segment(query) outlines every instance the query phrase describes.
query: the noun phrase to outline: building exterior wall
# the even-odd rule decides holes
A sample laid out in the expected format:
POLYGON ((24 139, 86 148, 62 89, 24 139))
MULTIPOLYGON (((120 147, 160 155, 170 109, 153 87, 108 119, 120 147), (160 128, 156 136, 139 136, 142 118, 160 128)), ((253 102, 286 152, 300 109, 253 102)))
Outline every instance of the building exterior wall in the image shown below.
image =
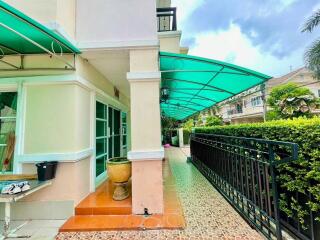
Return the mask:
MULTIPOLYGON (((24 68, 29 70, 12 71, 12 67, 10 71, 0 71, 0 78, 15 77, 30 77, 38 76, 61 75, 69 75, 75 73, 71 70, 65 70, 66 64, 54 57, 47 55, 25 55, 24 58, 24 68)), ((17 66, 20 66, 20 57, 14 56, 5 56, 5 60, 17 66)), ((73 55, 63 55, 64 59, 71 64, 73 61, 73 55)), ((5 69, 7 66, 0 64, 1 69, 5 69)), ((41 80, 45 82, 45 79, 41 80)))
POLYGON ((101 0, 91 1, 89 5, 87 0, 78 0, 77 5, 76 14, 77 18, 76 23, 76 40, 82 44, 99 42, 103 47, 103 43, 110 42, 151 41, 157 41, 156 22, 156 5, 155 1, 145 0, 128 1, 108 0, 101 0))
POLYGON ((157 3, 157 7, 160 8, 170 7, 171 5, 171 0, 157 0, 156 3, 157 3))
POLYGON ((160 32, 159 35, 160 47, 160 51, 175 53, 180 53, 180 48, 181 32, 179 31, 175 31, 171 32, 160 32))
POLYGON ((101 97, 103 101, 107 104, 110 104, 120 109, 124 110, 128 110, 130 105, 130 99, 122 93, 122 91, 120 88, 120 95, 119 99, 116 98, 114 92, 114 85, 104 76, 98 71, 87 61, 81 57, 78 56, 76 62, 77 69, 76 70, 77 75, 91 83, 95 87, 100 90, 106 95, 109 96, 107 100, 106 97, 102 96, 101 97))
MULTIPOLYGON (((31 0, 27 3, 23 1, 7 0, 7 2, 40 22, 58 30, 77 42, 81 50, 97 52, 102 56, 109 51, 124 50, 130 53, 126 59, 130 64, 130 73, 135 76, 130 81, 130 97, 120 88, 119 98, 115 97, 113 79, 108 79, 102 70, 98 71, 94 62, 77 55, 75 61, 76 70, 64 70, 65 64, 47 56, 26 56, 25 62, 28 67, 46 68, 53 67, 62 69, 49 70, 15 71, 0 73, 0 87, 12 80, 17 87, 21 102, 17 135, 21 137, 18 144, 15 161, 16 165, 15 172, 24 173, 36 173, 35 162, 59 160, 56 178, 52 181, 52 185, 39 191, 23 201, 30 206, 37 202, 60 205, 69 214, 73 212, 73 207, 94 188, 95 175, 93 171, 95 166, 95 101, 97 100, 127 113, 128 135, 128 149, 139 155, 152 153, 150 158, 144 157, 133 163, 133 192, 135 192, 133 203, 135 213, 142 213, 146 205, 150 213, 163 213, 162 160, 160 110, 159 101, 160 79, 158 56, 159 44, 161 50, 179 53, 181 32, 167 33, 160 36, 157 32, 156 1, 144 0, 129 1, 107 0, 97 0, 89 3, 85 0, 31 0), (157 156, 153 156, 154 151, 157 156)), ((170 6, 170 1, 159 1, 162 7, 170 6)), ((73 56, 66 56, 69 61, 73 62, 73 56)))
POLYGON ((44 24, 51 22, 56 21, 57 11, 57 4, 58 0, 30 0, 26 1, 14 0, 4 0, 5 2, 34 19, 44 24))
MULTIPOLYGON (((28 202, 33 201, 73 201, 75 207, 90 191, 90 171, 88 171, 90 168, 90 158, 86 158, 77 161, 71 162, 60 162, 58 165, 55 179, 52 181, 52 185, 45 188, 23 199, 23 200, 28 202)), ((30 163, 31 164, 23 164, 23 173, 35 173, 36 171, 35 165, 30 163)))
POLYGON ((61 33, 68 36, 68 37, 75 38, 75 34, 76 0, 67 0, 69 1, 61 0, 30 0, 26 1, 14 0, 6 0, 4 1, 27 15, 50 28, 59 27, 55 30, 61 31, 61 33))
MULTIPOLYGON (((10 78, 0 77, 0 89, 6 89, 8 83, 15 86, 11 88, 24 92, 21 94, 23 110, 19 118, 24 122, 21 131, 16 134, 22 136, 20 151, 16 153, 14 161, 17 166, 15 172, 28 173, 36 173, 35 163, 43 161, 59 161, 57 174, 51 185, 25 199, 26 206, 39 209, 44 208, 43 202, 49 205, 58 213, 51 216, 57 219, 66 218, 73 214, 74 206, 94 189, 95 181, 95 156, 94 151, 95 129, 91 122, 95 120, 95 101, 97 100, 128 113, 128 127, 130 123, 129 99, 120 93, 120 100, 115 98, 112 84, 89 64, 80 57, 77 57, 77 71, 61 71, 62 75, 46 75, 48 71, 25 71, 16 73, 18 77, 14 77, 14 72, 10 73, 10 78), (35 73, 40 76, 34 77, 35 73)), ((21 211, 23 201, 13 207, 14 219, 23 219, 27 218, 36 219, 42 219, 51 218, 44 209, 42 216, 39 212, 32 214, 32 211, 21 211)), ((128 130, 128 147, 130 150, 130 130, 128 130)))
POLYGON ((52 84, 48 85, 44 84, 42 85, 30 85, 26 87, 26 108, 25 129, 24 150, 25 154, 52 153, 64 153, 80 151, 90 147, 90 128, 90 95, 88 91, 74 84, 63 84, 56 85, 52 84))

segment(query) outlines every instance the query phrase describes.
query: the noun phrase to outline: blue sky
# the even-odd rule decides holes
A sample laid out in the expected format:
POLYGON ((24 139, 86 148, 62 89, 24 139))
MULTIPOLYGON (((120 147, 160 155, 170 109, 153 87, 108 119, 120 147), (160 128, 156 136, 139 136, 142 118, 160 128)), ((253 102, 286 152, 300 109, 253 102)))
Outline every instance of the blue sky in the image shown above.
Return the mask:
POLYGON ((320 37, 320 28, 312 33, 301 33, 301 28, 306 19, 316 10, 320 8, 320 0, 172 0, 172 6, 178 7, 178 27, 182 32, 182 45, 190 47, 189 54, 225 61, 256 70, 272 76, 280 76, 289 72, 290 68, 295 69, 304 65, 303 56, 305 49, 318 37, 320 37))

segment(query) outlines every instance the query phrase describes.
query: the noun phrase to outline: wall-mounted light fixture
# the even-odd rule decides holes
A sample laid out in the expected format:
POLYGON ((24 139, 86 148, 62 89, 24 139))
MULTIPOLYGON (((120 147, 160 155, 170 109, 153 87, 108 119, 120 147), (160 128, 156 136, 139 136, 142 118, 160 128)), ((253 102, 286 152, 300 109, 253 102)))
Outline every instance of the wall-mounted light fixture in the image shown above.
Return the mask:
POLYGON ((169 93, 170 91, 168 87, 162 87, 161 90, 161 102, 165 102, 166 103, 169 98, 169 93))

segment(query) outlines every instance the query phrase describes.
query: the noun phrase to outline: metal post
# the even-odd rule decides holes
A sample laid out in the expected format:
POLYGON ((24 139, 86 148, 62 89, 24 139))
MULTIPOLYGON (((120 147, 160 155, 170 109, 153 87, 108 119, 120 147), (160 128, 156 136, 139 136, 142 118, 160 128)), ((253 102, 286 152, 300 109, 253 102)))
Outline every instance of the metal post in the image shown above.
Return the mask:
POLYGON ((270 172, 272 184, 272 188, 274 207, 274 215, 276 227, 276 236, 278 240, 281 240, 282 238, 281 228, 280 223, 279 201, 278 191, 277 186, 276 176, 275 169, 275 155, 272 144, 269 144, 269 152, 270 168, 270 172))
POLYGON ((9 233, 10 221, 10 204, 9 202, 5 202, 5 215, 4 230, 3 235, 5 239, 7 237, 9 233))

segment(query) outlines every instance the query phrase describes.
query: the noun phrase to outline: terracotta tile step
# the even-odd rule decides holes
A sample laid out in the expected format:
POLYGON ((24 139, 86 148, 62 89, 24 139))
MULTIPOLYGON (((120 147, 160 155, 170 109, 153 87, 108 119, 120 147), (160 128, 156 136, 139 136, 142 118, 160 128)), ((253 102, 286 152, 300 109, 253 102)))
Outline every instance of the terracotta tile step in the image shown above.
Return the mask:
POLYGON ((97 231, 120 230, 139 230, 166 229, 181 229, 185 228, 185 221, 183 215, 177 214, 168 214, 164 215, 154 215, 146 217, 139 215, 89 215, 91 216, 80 215, 72 217, 59 229, 59 232, 72 232, 97 231))
POLYGON ((75 210, 75 215, 130 215, 132 211, 132 208, 130 207, 76 207, 75 210))

